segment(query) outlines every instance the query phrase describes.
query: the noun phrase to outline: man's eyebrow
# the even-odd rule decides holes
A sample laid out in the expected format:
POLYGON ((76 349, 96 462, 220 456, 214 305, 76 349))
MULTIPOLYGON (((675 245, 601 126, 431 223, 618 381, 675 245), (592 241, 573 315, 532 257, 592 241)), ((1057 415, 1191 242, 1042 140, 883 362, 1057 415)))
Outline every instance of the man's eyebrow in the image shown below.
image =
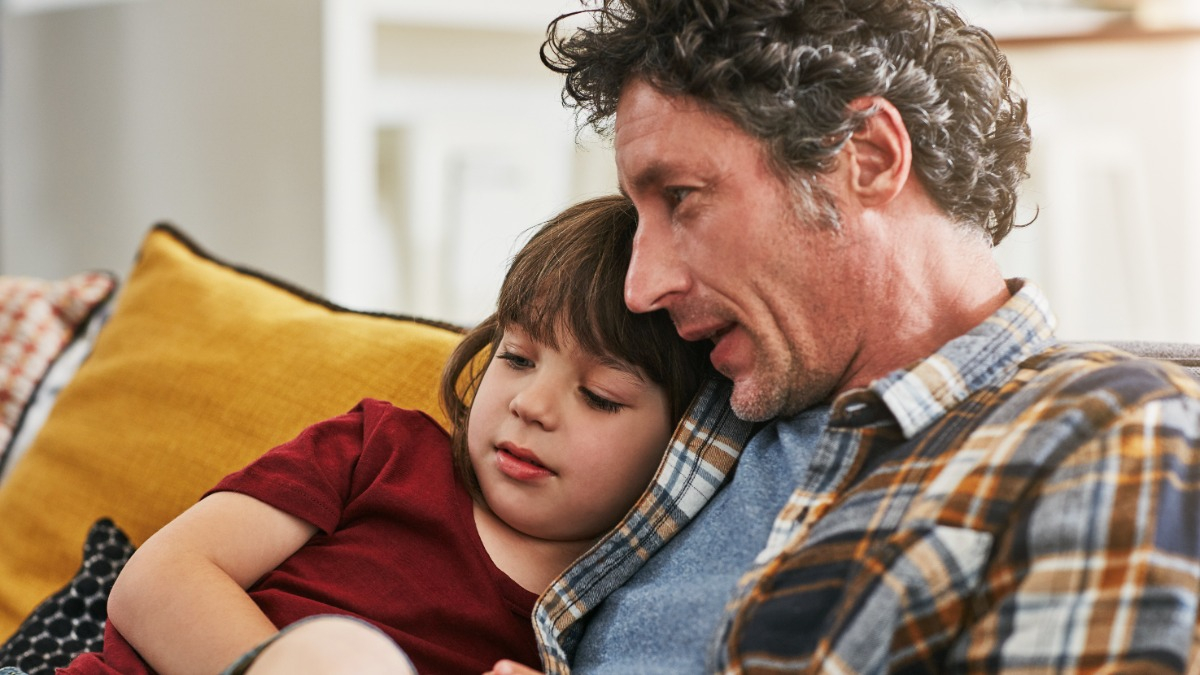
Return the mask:
MULTIPOLYGON (((632 177, 632 181, 628 181, 632 189, 636 192, 661 183, 666 180, 669 169, 664 163, 656 160, 632 177)), ((620 179, 618 182, 618 188, 621 193, 627 197, 629 197, 625 183, 628 182, 620 179)))

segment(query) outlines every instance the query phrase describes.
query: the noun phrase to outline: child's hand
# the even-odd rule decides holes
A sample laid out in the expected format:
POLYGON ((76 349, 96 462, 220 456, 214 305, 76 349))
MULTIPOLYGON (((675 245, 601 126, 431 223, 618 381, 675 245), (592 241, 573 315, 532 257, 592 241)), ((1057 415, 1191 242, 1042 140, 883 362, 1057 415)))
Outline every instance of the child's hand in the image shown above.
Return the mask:
POLYGON ((493 667, 493 669, 483 675, 540 675, 540 672, 523 665, 512 661, 504 660, 496 663, 493 667))

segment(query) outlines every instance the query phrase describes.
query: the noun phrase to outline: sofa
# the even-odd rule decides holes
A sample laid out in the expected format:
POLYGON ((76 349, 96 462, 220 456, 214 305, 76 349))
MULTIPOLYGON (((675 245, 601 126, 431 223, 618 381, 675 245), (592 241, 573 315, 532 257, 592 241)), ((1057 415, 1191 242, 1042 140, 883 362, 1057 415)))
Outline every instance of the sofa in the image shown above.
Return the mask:
POLYGON ((306 425, 350 410, 361 398, 374 397, 430 412, 443 423, 436 393, 442 365, 463 335, 458 327, 417 318, 347 310, 276 278, 218 260, 169 223, 149 230, 123 283, 109 273, 90 272, 57 281, 0 276, 0 439, 4 447, 0 491, 0 642, 0 666, 17 665, 35 675, 100 642, 107 588, 134 547, 191 504, 221 478, 268 449, 297 435, 306 425))
MULTIPOLYGON (((101 643, 107 589, 134 548, 223 477, 312 423, 347 411, 366 396, 428 411, 444 423, 435 394, 442 364, 461 338, 461 328, 419 318, 348 310, 272 276, 225 262, 201 248, 176 226, 159 223, 148 232, 124 281, 104 272, 88 272, 57 281, 0 276, 0 515, 0 665, 17 665, 35 675, 101 643)), ((1117 343, 1130 351, 1176 361, 1200 376, 1200 346, 1161 343, 1117 343)))

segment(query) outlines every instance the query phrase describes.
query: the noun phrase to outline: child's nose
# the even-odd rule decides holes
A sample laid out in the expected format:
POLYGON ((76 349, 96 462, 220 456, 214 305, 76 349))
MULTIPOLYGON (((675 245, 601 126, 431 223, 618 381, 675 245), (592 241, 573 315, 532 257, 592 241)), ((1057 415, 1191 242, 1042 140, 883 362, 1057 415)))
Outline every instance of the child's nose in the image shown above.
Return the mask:
POLYGON ((557 397, 555 389, 543 378, 535 378, 512 398, 510 405, 510 411, 524 422, 531 424, 537 424, 547 429, 553 429, 558 423, 557 397))

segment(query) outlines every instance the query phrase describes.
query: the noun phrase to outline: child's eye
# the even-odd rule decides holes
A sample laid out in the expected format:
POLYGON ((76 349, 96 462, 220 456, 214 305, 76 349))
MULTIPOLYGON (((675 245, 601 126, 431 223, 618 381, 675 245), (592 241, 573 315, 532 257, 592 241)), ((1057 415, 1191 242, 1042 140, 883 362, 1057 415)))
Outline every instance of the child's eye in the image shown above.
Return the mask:
POLYGON ((586 401, 589 406, 599 411, 613 413, 617 412, 624 407, 622 404, 612 401, 597 394, 586 388, 581 387, 580 390, 586 401))
POLYGON ((529 359, 510 351, 504 351, 497 353, 496 358, 505 361, 508 366, 515 370, 521 370, 533 367, 533 362, 529 359))

